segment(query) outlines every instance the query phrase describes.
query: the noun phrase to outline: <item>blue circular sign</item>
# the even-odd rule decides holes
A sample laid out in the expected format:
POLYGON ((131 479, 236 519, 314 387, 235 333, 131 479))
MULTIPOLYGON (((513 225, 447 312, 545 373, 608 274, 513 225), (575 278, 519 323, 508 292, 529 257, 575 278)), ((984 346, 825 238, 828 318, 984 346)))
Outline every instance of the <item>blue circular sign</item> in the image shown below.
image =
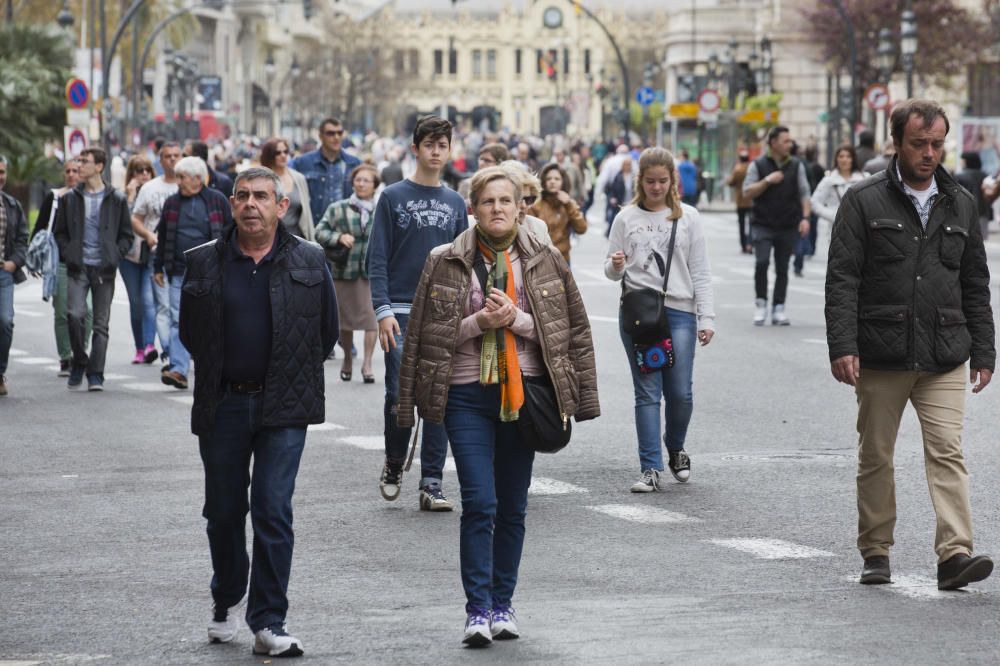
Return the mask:
POLYGON ((636 101, 642 106, 650 106, 655 100, 655 92, 651 87, 643 86, 636 90, 636 101))
POLYGON ((74 109, 81 109, 86 107, 90 100, 90 90, 82 79, 76 78, 71 80, 67 83, 66 90, 66 98, 70 107, 74 109))

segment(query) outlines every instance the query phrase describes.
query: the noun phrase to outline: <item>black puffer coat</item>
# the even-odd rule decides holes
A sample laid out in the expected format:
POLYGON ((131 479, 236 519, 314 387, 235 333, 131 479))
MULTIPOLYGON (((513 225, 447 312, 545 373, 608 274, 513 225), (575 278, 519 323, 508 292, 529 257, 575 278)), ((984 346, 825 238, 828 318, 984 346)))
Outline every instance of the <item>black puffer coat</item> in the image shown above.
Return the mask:
POLYGON ((945 372, 971 359, 972 369, 995 369, 994 325, 990 303, 989 274, 975 200, 940 166, 935 175, 940 194, 932 208, 926 232, 922 228, 916 209, 903 191, 894 157, 885 171, 868 178, 848 190, 838 210, 830 248, 826 282, 826 318, 830 360, 857 354, 864 369, 945 372))

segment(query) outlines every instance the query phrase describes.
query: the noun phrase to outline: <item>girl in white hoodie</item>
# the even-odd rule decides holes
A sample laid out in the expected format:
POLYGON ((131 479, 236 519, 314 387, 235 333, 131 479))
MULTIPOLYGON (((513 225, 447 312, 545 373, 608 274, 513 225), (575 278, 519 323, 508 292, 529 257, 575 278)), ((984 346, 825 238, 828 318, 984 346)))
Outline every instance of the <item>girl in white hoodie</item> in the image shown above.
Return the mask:
POLYGON ((849 188, 864 178, 860 168, 854 148, 850 146, 841 146, 835 154, 835 167, 817 186, 811 198, 812 210, 823 220, 827 221, 832 227, 841 201, 844 195, 849 188))

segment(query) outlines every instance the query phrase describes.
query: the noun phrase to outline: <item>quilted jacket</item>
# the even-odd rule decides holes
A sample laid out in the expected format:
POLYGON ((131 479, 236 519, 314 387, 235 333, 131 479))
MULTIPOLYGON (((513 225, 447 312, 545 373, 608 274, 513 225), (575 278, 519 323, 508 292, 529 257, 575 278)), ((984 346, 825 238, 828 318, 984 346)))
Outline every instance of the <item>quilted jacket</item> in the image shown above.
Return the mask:
MULTIPOLYGON (((438 423, 444 420, 456 343, 471 284, 471 275, 476 249, 476 231, 471 228, 457 237, 454 243, 435 248, 425 263, 417 288, 408 323, 400 374, 398 426, 409 427, 414 423, 413 406, 426 421, 438 423)), ((557 249, 546 245, 521 225, 516 241, 522 261, 525 291, 530 302, 544 361, 554 385, 561 411, 566 418, 574 416, 579 422, 600 416, 594 353, 589 319, 571 272, 557 249)))
POLYGON ((975 200, 940 166, 935 174, 940 194, 932 208, 926 232, 922 228, 916 209, 901 188, 894 158, 886 170, 855 185, 845 194, 833 227, 826 282, 826 321, 830 360, 857 354, 864 369, 945 372, 971 359, 971 368, 993 370, 995 363, 994 327, 990 302, 989 273, 975 200))

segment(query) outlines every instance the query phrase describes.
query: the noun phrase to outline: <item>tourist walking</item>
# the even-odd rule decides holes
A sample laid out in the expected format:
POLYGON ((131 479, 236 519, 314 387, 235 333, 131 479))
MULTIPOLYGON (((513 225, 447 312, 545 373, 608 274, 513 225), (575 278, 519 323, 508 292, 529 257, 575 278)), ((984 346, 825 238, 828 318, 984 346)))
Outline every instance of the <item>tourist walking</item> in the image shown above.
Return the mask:
POLYGON ((541 198, 528 208, 528 214, 538 217, 546 223, 552 243, 562 254, 568 265, 570 261, 570 233, 584 234, 587 230, 587 223, 579 207, 569 194, 569 180, 564 170, 558 164, 550 163, 543 167, 539 175, 542 186, 541 198))
POLYGON ((13 299, 14 285, 26 281, 23 269, 26 259, 29 237, 28 220, 19 202, 8 194, 2 191, 6 185, 9 165, 8 157, 0 154, 0 397, 9 395, 6 374, 13 336, 15 311, 13 299))
MULTIPOLYGON (((152 273, 152 254, 148 243, 137 235, 131 248, 120 263, 119 268, 129 301, 131 327, 135 352, 131 362, 135 364, 148 364, 153 362, 159 357, 155 347, 156 323, 156 307, 153 296, 152 273)), ((135 202, 142 187, 155 177, 151 161, 144 157, 137 155, 130 158, 126 171, 126 197, 131 210, 134 209, 135 202)))
POLYGON ((309 188, 305 178, 301 173, 289 167, 290 151, 288 142, 279 138, 272 138, 265 142, 261 148, 260 160, 261 165, 274 171, 281 181, 283 190, 289 198, 289 206, 282 219, 282 224, 288 232, 307 240, 314 240, 315 229, 314 220, 309 198, 309 188))

